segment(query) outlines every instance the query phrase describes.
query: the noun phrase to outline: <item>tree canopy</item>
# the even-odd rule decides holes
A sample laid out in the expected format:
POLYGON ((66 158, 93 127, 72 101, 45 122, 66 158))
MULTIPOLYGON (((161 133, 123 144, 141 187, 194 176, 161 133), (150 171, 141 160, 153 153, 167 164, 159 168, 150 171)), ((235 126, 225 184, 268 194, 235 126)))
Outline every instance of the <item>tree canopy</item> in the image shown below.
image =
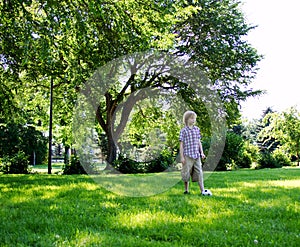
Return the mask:
MULTIPOLYGON (((96 69, 121 56, 151 50, 165 51, 185 58, 203 70, 211 81, 225 106, 229 124, 234 122, 239 115, 238 106, 245 98, 261 93, 248 87, 255 75, 258 61, 262 58, 257 52, 244 38, 253 27, 246 23, 243 13, 239 10, 239 3, 234 0, 215 1, 211 0, 187 1, 144 1, 140 0, 102 1, 97 0, 87 1, 80 0, 44 1, 21 1, 14 0, 1 2, 0 33, 1 89, 0 93, 2 113, 1 117, 3 122, 7 122, 11 118, 10 109, 14 107, 25 122, 29 121, 38 126, 48 126, 48 103, 50 83, 52 80, 54 91, 54 118, 55 126, 71 126, 74 106, 79 92, 84 86, 96 69)), ((111 121, 117 107, 133 94, 146 87, 168 88, 183 97, 188 105, 198 113, 203 113, 203 120, 207 114, 203 102, 195 96, 195 92, 187 93, 187 86, 170 76, 153 73, 142 83, 139 77, 130 77, 123 85, 116 83, 113 88, 105 92, 103 104, 99 104, 97 121, 108 138, 108 160, 113 161, 116 156, 116 148, 111 136, 111 121)), ((71 134, 64 134, 66 143, 71 134)))

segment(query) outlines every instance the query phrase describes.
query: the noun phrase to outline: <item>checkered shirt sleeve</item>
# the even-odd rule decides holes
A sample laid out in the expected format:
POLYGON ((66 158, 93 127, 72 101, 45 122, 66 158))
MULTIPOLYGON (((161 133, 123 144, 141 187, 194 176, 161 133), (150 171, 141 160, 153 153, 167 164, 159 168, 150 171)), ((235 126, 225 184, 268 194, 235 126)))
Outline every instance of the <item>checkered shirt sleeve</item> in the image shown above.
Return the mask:
POLYGON ((200 130, 198 127, 194 126, 192 127, 194 128, 185 127, 182 129, 181 129, 179 137, 179 141, 183 142, 183 151, 184 155, 194 159, 196 159, 200 157, 200 152, 199 141, 201 138, 200 130))

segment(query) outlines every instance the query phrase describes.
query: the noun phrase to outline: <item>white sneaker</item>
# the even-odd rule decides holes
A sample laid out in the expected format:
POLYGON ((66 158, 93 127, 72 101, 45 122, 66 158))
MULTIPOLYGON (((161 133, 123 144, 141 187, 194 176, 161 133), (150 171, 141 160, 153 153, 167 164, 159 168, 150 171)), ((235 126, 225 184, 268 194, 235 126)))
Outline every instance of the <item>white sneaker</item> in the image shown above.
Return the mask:
POLYGON ((206 189, 201 193, 203 196, 212 196, 212 192, 210 190, 206 189))

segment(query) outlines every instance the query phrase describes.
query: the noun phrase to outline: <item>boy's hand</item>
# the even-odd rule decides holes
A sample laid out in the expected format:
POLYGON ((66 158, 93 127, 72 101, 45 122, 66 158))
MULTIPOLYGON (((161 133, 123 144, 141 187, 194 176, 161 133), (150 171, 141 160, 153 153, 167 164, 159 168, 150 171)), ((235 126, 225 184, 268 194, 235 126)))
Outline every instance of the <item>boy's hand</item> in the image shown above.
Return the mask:
POLYGON ((201 158, 204 159, 206 158, 205 154, 201 154, 201 158))
POLYGON ((181 158, 181 162, 184 166, 185 164, 185 158, 181 158))

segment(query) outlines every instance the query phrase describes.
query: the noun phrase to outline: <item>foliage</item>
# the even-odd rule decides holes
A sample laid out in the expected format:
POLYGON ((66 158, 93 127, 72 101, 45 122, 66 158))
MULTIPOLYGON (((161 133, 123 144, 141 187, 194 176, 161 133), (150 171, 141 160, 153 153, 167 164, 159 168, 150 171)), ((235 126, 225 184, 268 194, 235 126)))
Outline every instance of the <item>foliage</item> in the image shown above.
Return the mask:
POLYGON ((298 166, 299 164, 300 142, 300 114, 296 109, 292 107, 292 108, 284 112, 280 113, 271 113, 266 115, 263 121, 269 124, 260 132, 260 136, 268 139, 266 140, 274 140, 271 144, 275 142, 280 143, 282 147, 281 147, 285 152, 289 153, 298 157, 298 166))
POLYGON ((134 160, 124 156, 123 154, 119 155, 118 159, 113 162, 112 166, 120 172, 126 174, 146 173, 150 173, 163 172, 174 164, 174 160, 175 160, 174 156, 170 150, 164 149, 166 150, 162 150, 159 156, 151 160, 142 162, 134 160))
POLYGON ((273 153, 267 152, 262 152, 258 160, 258 167, 255 167, 260 169, 267 168, 281 168, 282 166, 276 158, 271 154, 273 153))
POLYGON ((285 154, 283 150, 279 149, 274 150, 276 151, 270 152, 261 152, 259 157, 258 160, 258 164, 255 169, 272 168, 280 168, 284 166, 290 166, 292 163, 290 158, 285 154))
POLYGON ((125 174, 129 174, 144 173, 145 171, 145 163, 143 162, 139 162, 129 158, 125 157, 121 154, 120 154, 118 158, 112 164, 112 166, 120 172, 125 174))
POLYGON ((292 108, 285 112, 283 112, 283 120, 278 123, 282 130, 282 131, 278 133, 278 131, 276 134, 279 140, 282 142, 284 150, 285 150, 291 154, 296 156, 298 159, 297 158, 298 167, 300 164, 300 113, 296 110, 297 109, 292 107, 292 108))
POLYGON ((24 152, 28 159, 30 165, 37 164, 42 164, 45 159, 47 150, 47 140, 40 131, 37 131, 34 127, 21 125, 21 124, 10 123, 6 125, 0 125, 0 157, 7 156, 12 156, 19 152, 24 152))
POLYGON ((257 140, 258 140, 257 136, 260 131, 260 121, 256 119, 249 121, 245 119, 244 119, 242 124, 241 127, 241 134, 244 139, 249 141, 252 144, 256 146, 258 146, 257 140))
POLYGON ((72 155, 71 158, 70 162, 69 164, 65 164, 63 168, 63 175, 81 174, 87 174, 87 172, 83 166, 81 164, 79 159, 76 155, 72 155))
MULTIPOLYGON (((260 151, 258 146, 253 144, 248 140, 247 141, 241 133, 239 132, 244 130, 240 129, 241 126, 234 126, 233 129, 227 132, 224 150, 220 161, 216 169, 224 171, 227 170, 231 170, 241 168, 250 168, 253 163, 258 161, 260 155, 259 151, 260 151)), ((204 141, 204 146, 206 150, 205 144, 207 146, 204 141)))
POLYGON ((241 152, 238 158, 236 163, 239 169, 240 168, 250 168, 253 161, 252 160, 251 154, 249 153, 245 150, 242 152, 241 152))
POLYGON ((192 60, 196 62, 202 69, 208 73, 208 76, 218 91, 227 110, 228 123, 234 122, 239 115, 238 105, 240 101, 244 100, 251 95, 256 95, 261 93, 261 91, 254 91, 247 88, 251 81, 255 76, 257 68, 257 63, 261 60, 261 56, 257 54, 257 52, 244 38, 254 27, 247 24, 243 14, 240 10, 238 1, 227 0, 223 1, 205 0, 193 1, 192 5, 202 8, 194 14, 185 22, 179 23, 178 30, 181 44, 185 44, 178 47, 179 50, 190 55, 192 60))
POLYGON ((174 165, 174 161, 175 159, 173 154, 172 151, 165 149, 163 150, 162 150, 159 156, 155 159, 149 162, 148 166, 147 167, 147 172, 151 173, 162 172, 166 170, 174 165))
POLYGON ((249 154, 251 157, 252 162, 256 162, 258 160, 259 156, 259 151, 260 151, 258 146, 253 144, 250 142, 246 140, 245 140, 244 144, 245 152, 249 154))
POLYGON ((133 112, 132 118, 129 124, 128 129, 128 141, 133 145, 137 147, 153 146, 157 145, 157 141, 161 142, 160 140, 156 140, 160 137, 161 131, 161 128, 164 123, 162 123, 162 118, 164 113, 161 110, 161 104, 157 106, 152 102, 148 102, 144 102, 138 103, 136 105, 137 110, 133 112), (153 133, 155 135, 150 135, 149 133, 153 133), (156 134, 157 130, 160 133, 156 134))
POLYGON ((23 151, 19 151, 15 154, 10 156, 5 156, 1 159, 0 160, 0 172, 2 172, 5 174, 27 174, 29 173, 29 169, 28 164, 29 166, 28 158, 24 152, 23 151))
POLYGON ((119 145, 122 153, 131 158, 137 158, 132 153, 132 149, 141 151, 144 160, 148 160, 159 155, 162 149, 168 148, 173 151, 178 150, 178 133, 179 133, 181 124, 178 120, 179 116, 175 116, 174 109, 164 109, 164 104, 168 103, 164 101, 152 100, 150 101, 146 99, 142 102, 137 103, 132 112, 132 116, 120 138, 119 145))
POLYGON ((291 159, 284 151, 280 149, 276 149, 272 154, 274 158, 281 167, 284 166, 291 166, 292 164, 291 159))
POLYGON ((239 157, 243 150, 243 145, 244 141, 242 137, 232 132, 227 132, 226 137, 225 146, 223 151, 222 156, 216 168, 216 170, 221 171, 225 171, 229 167, 235 164, 239 165, 238 164, 239 157))
MULTIPOLYGON (((0 184, 1 191, 0 202, 1 207, 0 214, 0 241, 2 246, 58 246, 62 247, 71 246, 118 246, 122 247, 137 246, 157 247, 202 246, 286 246, 295 247, 299 245, 299 231, 300 227, 299 216, 299 186, 300 169, 249 170, 234 171, 229 173, 215 172, 205 180, 205 185, 214 193, 213 197, 201 197, 198 192, 198 186, 192 184, 191 193, 187 198, 183 193, 184 184, 180 181, 167 191, 150 197, 127 197, 108 191, 95 182, 91 177, 80 175, 69 176, 45 175, 1 175, 0 184)), ((129 184, 135 175, 123 175, 129 184)), ((157 187, 166 182, 157 180, 157 187)), ((153 176, 147 174, 143 176, 153 176)))
POLYGON ((280 144, 279 140, 274 135, 274 130, 273 132, 275 118, 277 118, 278 114, 277 112, 272 112, 268 113, 262 118, 260 132, 258 133, 257 140, 259 146, 262 152, 273 152, 280 144))
MULTIPOLYGON (((253 27, 247 24, 237 1, 228 0, 222 1, 205 0, 197 1, 142 1, 138 0, 118 1, 111 0, 105 1, 92 0, 88 1, 79 0, 71 1, 21 1, 13 0, 4 2, 0 6, 0 31, 1 35, 0 44, 1 79, 5 78, 1 86, 0 97, 5 104, 4 118, 7 119, 12 110, 7 106, 11 105, 24 110, 23 118, 34 124, 45 128, 48 122, 48 104, 43 104, 49 97, 50 81, 54 83, 54 120, 55 126, 61 125, 63 134, 56 136, 66 144, 73 141, 66 126, 72 123, 72 114, 78 91, 83 88, 93 72, 99 67, 120 56, 153 49, 168 51, 189 58, 206 72, 213 83, 226 107, 229 121, 234 121, 238 115, 238 103, 249 96, 259 94, 248 87, 256 72, 257 63, 261 58, 244 38, 253 27)), ((115 160, 117 148, 112 141, 111 124, 116 108, 132 94, 143 88, 150 87, 163 88, 167 86, 172 90, 179 90, 188 102, 203 113, 203 123, 209 125, 208 118, 203 106, 187 94, 184 86, 168 76, 162 76, 155 81, 152 74, 146 81, 139 78, 130 78, 124 87, 115 82, 116 87, 106 92, 104 104, 100 105, 97 118, 99 124, 107 137, 108 161, 115 160)))
POLYGON ((100 129, 98 125, 96 128, 98 135, 98 144, 101 149, 102 155, 107 156, 108 152, 108 142, 107 137, 101 128, 100 129))

